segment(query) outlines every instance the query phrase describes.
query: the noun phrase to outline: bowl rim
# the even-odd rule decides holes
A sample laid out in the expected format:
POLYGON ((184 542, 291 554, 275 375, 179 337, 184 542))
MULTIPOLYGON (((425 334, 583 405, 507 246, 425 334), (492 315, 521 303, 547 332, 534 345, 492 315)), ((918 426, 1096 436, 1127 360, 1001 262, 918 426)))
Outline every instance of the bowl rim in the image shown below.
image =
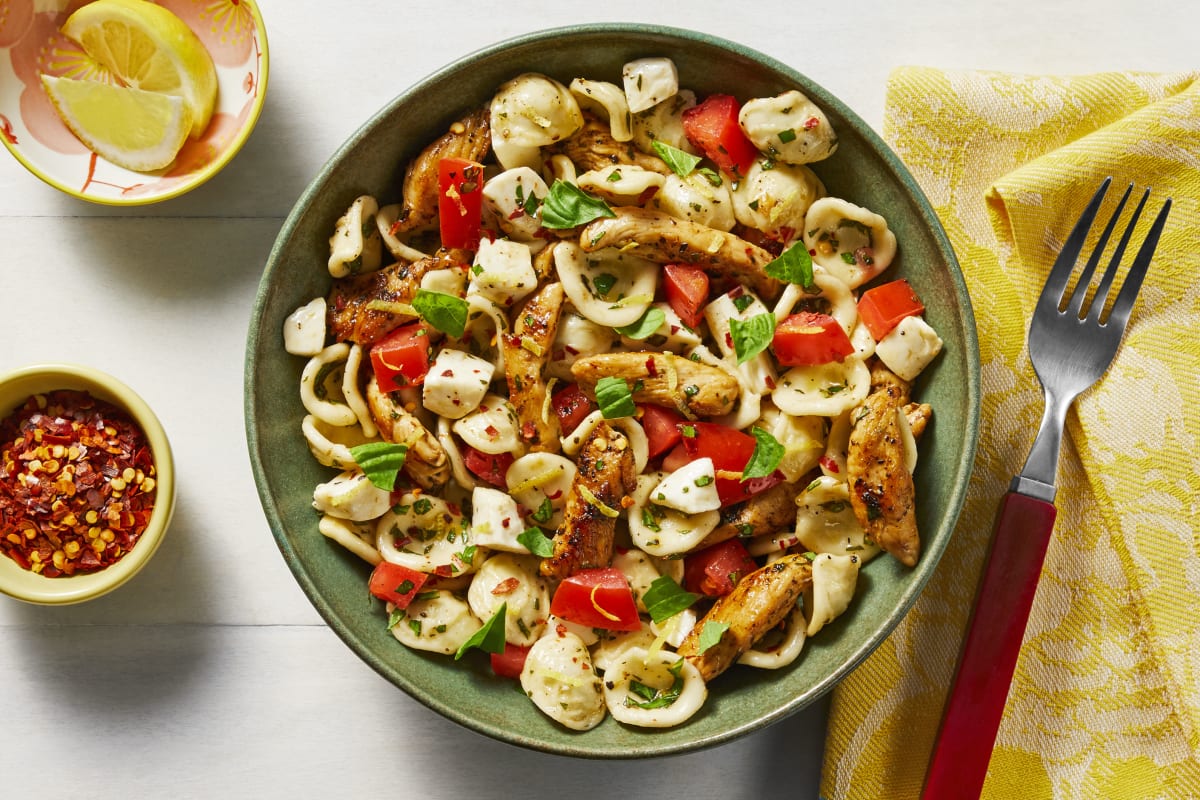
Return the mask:
POLYGON ((99 399, 110 402, 127 412, 143 431, 151 448, 155 462, 157 495, 149 524, 132 550, 114 564, 100 571, 68 577, 50 578, 25 570, 5 555, 0 554, 0 593, 33 604, 54 606, 76 604, 107 594, 132 579, 151 559, 161 544, 173 516, 175 493, 174 460, 168 437, 159 419, 145 401, 130 387, 110 374, 85 365, 70 363, 40 363, 0 373, 0 418, 7 418, 28 396, 58 389, 84 389, 99 399))
POLYGON ((115 207, 134 207, 148 205, 176 198, 204 184, 225 167, 240 151, 256 127, 265 104, 270 70, 269 46, 266 27, 257 2, 241 2, 242 6, 251 12, 256 30, 261 42, 259 88, 248 115, 229 144, 220 155, 201 170, 192 174, 188 179, 175 184, 166 191, 154 194, 125 197, 94 196, 83 193, 50 175, 32 159, 27 156, 25 150, 17 147, 4 135, 0 135, 0 141, 19 163, 28 171, 46 184, 74 198, 99 205, 115 207))
POLYGON ((963 506, 977 447, 981 399, 979 351, 973 311, 959 264, 947 234, 927 197, 900 158, 871 126, 840 100, 798 70, 752 48, 709 33, 671 26, 621 22, 597 22, 541 29, 501 40, 458 57, 405 88, 375 111, 334 152, 299 197, 284 222, 269 255, 252 311, 244 374, 246 433, 257 489, 272 535, 293 575, 318 613, 352 651, 385 679, 403 689, 411 698, 465 727, 503 742, 544 752, 593 759, 628 759, 680 754, 722 744, 773 724, 815 702, 852 671, 883 642, 920 596, 944 552, 963 506), (909 196, 950 272, 966 345, 964 393, 969 416, 962 421, 969 439, 960 450, 953 468, 962 478, 948 499, 947 507, 955 509, 946 524, 946 533, 923 551, 920 572, 906 585, 890 618, 870 632, 837 668, 809 687, 800 698, 757 718, 702 739, 619 752, 590 748, 586 736, 569 745, 536 741, 472 717, 469 713, 426 694, 399 675, 343 624, 283 532, 285 528, 267 488, 254 404, 258 376, 252 368, 256 334, 271 288, 266 281, 316 196, 322 191, 332 169, 363 141, 386 116, 425 88, 447 79, 461 69, 509 49, 557 38, 626 34, 668 37, 684 45, 696 43, 728 51, 799 83, 819 106, 835 108, 878 155, 909 196))

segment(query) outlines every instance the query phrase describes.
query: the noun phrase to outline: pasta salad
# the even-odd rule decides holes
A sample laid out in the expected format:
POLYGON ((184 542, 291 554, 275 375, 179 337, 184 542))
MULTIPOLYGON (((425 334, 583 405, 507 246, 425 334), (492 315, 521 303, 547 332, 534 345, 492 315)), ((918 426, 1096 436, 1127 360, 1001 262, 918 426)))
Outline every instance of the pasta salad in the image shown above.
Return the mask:
POLYGON ((898 245, 883 216, 828 193, 811 165, 836 152, 838 137, 821 109, 798 91, 747 100, 681 89, 673 61, 655 56, 626 63, 619 82, 524 73, 499 86, 487 106, 469 111, 408 164, 398 203, 358 196, 333 228, 327 265, 333 287, 289 316, 282 331, 286 351, 308 359, 300 374, 302 432, 316 460, 338 472, 312 491, 319 531, 373 566, 367 588, 384 603, 386 628, 405 646, 461 659, 486 651, 495 674, 516 680, 539 709, 566 728, 587 731, 609 715, 629 726, 681 725, 704 704, 708 683, 733 665, 776 670, 799 658, 805 642, 849 607, 862 565, 883 551, 910 567, 920 558, 912 473, 931 408, 912 399, 911 384, 942 348, 917 295, 904 279, 883 279, 898 245))

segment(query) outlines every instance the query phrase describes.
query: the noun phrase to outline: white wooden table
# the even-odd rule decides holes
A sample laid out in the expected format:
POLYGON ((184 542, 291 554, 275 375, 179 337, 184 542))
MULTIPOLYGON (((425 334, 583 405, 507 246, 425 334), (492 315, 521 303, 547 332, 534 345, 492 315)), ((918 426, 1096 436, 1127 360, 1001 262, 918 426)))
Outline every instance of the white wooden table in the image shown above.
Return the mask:
POLYGON ((250 471, 243 428, 242 363, 250 306, 268 251, 292 203, 338 145, 390 97, 458 55, 523 32, 584 21, 643 21, 698 29, 746 44, 793 66, 839 96, 878 128, 888 71, 901 64, 1074 73, 1113 69, 1180 70, 1196 68, 1197 11, 1170 0, 1020 0, 976 5, 925 0, 798 4, 771 0, 745 6, 708 0, 655 9, 644 0, 608 0, 590 5, 522 0, 415 4, 391 1, 262 0, 272 59, 267 105, 252 139, 224 173, 183 199, 124 211, 84 204, 43 185, 6 154, 0 158, 0 371, 43 360, 81 362, 109 371, 135 388, 157 410, 173 442, 180 484, 175 522, 157 557, 134 581, 106 598, 79 607, 41 608, 0 597, 0 798, 209 797, 445 797, 607 798, 645 794, 697 798, 816 796, 826 707, 823 703, 759 734, 699 754, 616 764, 542 755, 486 739, 445 720, 396 690, 359 661, 321 621, 285 568, 260 509, 250 471))

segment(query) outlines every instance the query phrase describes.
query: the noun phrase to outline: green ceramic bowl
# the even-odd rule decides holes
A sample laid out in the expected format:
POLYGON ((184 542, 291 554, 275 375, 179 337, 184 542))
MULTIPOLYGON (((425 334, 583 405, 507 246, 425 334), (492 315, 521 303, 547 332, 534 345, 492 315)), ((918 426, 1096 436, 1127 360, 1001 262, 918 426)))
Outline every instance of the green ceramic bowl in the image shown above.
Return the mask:
POLYGON ((245 373, 245 407, 249 450, 262 504, 282 554, 308 597, 338 635, 381 675, 429 707, 474 730, 511 743, 555 753, 598 758, 644 757, 684 752, 724 742, 780 720, 812 703, 836 684, 876 647, 908 610, 932 574, 952 532, 967 487, 978 431, 979 365, 972 310, 955 257, 935 215, 911 175, 863 121, 830 94, 793 69, 742 46, 694 32, 652 26, 599 24, 545 31, 513 39, 458 60, 391 101, 345 143, 303 195, 282 228, 263 276, 250 325, 245 373), (394 203, 407 161, 465 111, 485 102, 499 84, 521 72, 538 71, 568 82, 576 75, 619 82, 623 62, 651 55, 670 56, 679 68, 680 84, 702 93, 723 92, 747 98, 798 88, 823 107, 839 134, 837 155, 814 166, 831 193, 883 213, 900 241, 900 255, 891 271, 909 279, 928 306, 927 318, 945 340, 945 351, 920 379, 919 397, 935 407, 935 419, 922 442, 917 484, 924 550, 921 562, 911 570, 884 556, 866 566, 859 584, 860 601, 808 643, 797 663, 776 672, 734 668, 713 683, 706 706, 682 727, 660 730, 625 727, 610 718, 588 733, 570 732, 543 715, 508 681, 492 676, 486 659, 477 654, 459 661, 405 649, 386 631, 383 610, 369 606, 365 585, 368 566, 320 535, 311 505, 312 488, 332 474, 313 460, 299 429, 303 413, 297 390, 303 360, 283 351, 281 329, 290 311, 329 289, 328 241, 336 221, 355 197, 365 192, 394 203))

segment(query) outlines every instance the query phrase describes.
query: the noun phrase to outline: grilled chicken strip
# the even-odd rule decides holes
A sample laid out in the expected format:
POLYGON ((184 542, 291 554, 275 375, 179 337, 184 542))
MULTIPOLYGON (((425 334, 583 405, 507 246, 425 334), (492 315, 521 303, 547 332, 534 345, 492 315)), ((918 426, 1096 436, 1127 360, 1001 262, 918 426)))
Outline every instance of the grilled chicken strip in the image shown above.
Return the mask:
POLYGON ((593 392, 601 377, 622 377, 631 386, 634 403, 649 403, 678 409, 694 416, 717 416, 731 412, 739 395, 739 385, 736 379, 721 369, 669 353, 623 352, 599 354, 578 359, 571 367, 571 373, 583 390, 593 392))
POLYGON ((651 171, 669 175, 670 170, 666 163, 657 157, 646 154, 637 149, 632 142, 618 142, 612 137, 610 124, 591 113, 584 112, 584 125, 577 133, 561 142, 555 149, 568 157, 580 172, 600 169, 620 164, 635 165, 651 171))
POLYGON ((511 333, 500 336, 510 400, 518 416, 521 438, 530 445, 532 451, 557 452, 560 448, 558 415, 547 411, 547 385, 541 373, 551 353, 564 300, 564 292, 561 282, 546 284, 513 312, 511 333))
POLYGON ((916 524, 913 479, 905 464, 904 448, 897 420, 897 410, 905 408, 909 401, 910 385, 875 359, 871 372, 871 392, 859 407, 851 412, 852 423, 847 454, 847 466, 851 506, 866 535, 905 565, 911 567, 918 562, 920 543, 916 524))
POLYGON ((921 437, 932 415, 932 407, 926 403, 920 403, 910 402, 905 407, 905 415, 910 427, 914 439, 919 440, 921 437))
POLYGON ((786 529, 794 529, 797 513, 796 498, 807 483, 801 480, 796 483, 781 483, 764 492, 753 496, 741 503, 721 509, 721 523, 693 549, 700 550, 729 539, 740 537, 744 539, 773 534, 786 529))
POLYGON ((677 651, 696 667, 707 683, 729 667, 760 638, 783 620, 795 607, 798 600, 811 584, 811 563, 802 554, 788 554, 743 577, 728 595, 720 597, 684 639, 677 651), (715 645, 699 653, 699 639, 705 625, 710 622, 724 623, 729 626, 715 645))
POLYGON ((376 271, 335 280, 327 301, 327 326, 338 341, 346 341, 368 346, 396 328, 413 320, 413 315, 387 309, 389 303, 410 304, 425 274, 434 270, 455 267, 461 268, 470 261, 465 252, 454 250, 441 250, 437 254, 409 264, 399 262, 376 271))
POLYGON ((434 435, 427 430, 422 423, 399 402, 395 395, 380 391, 376 378, 372 377, 366 386, 366 400, 372 416, 379 429, 381 436, 387 441, 408 446, 403 471, 415 482, 423 488, 430 491, 440 490, 450 478, 451 468, 447 453, 434 435))
POLYGON ((563 523, 554 538, 552 555, 542 560, 539 570, 543 576, 562 579, 580 570, 607 567, 612 558, 617 516, 623 507, 623 499, 632 493, 636 484, 636 470, 631 446, 626 434, 602 421, 585 440, 577 460, 578 472, 567 497, 563 523), (607 510, 602 510, 596 503, 603 504, 607 510))
POLYGON ((461 158, 481 163, 490 150, 490 116, 487 108, 481 108, 451 125, 450 130, 423 150, 408 166, 402 188, 402 209, 392 232, 397 235, 429 227, 437 220, 439 184, 438 179, 439 161, 443 158, 461 158))
POLYGON ((784 286, 780 281, 766 274, 763 268, 775 258, 770 252, 732 234, 655 211, 634 206, 614 208, 615 217, 601 218, 585 226, 579 237, 580 247, 587 252, 611 247, 622 248, 634 246, 633 254, 658 263, 683 263, 696 266, 713 276, 733 279, 749 288, 768 303, 778 298, 784 286))

